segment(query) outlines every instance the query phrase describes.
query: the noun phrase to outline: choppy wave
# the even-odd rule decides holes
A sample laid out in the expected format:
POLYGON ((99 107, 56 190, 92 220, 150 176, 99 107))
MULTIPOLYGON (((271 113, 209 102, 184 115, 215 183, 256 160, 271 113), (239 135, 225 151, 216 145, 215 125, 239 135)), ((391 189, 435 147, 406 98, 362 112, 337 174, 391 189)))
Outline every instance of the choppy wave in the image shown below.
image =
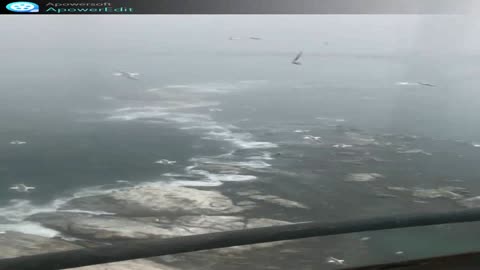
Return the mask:
POLYGON ((27 234, 37 235, 49 238, 52 238, 60 235, 61 234, 57 231, 47 228, 46 228, 39 224, 34 222, 21 222, 23 223, 15 224, 0 224, 0 233, 4 233, 7 231, 12 231, 27 234))
POLYGON ((246 158, 246 159, 253 160, 273 160, 272 154, 269 152, 262 152, 261 155, 251 156, 246 158))
POLYGON ((78 198, 103 194, 107 194, 113 191, 113 189, 107 189, 102 186, 93 186, 95 187, 84 188, 77 191, 69 196, 58 198, 49 203, 41 205, 35 204, 28 200, 10 200, 6 206, 0 208, 0 233, 8 231, 13 231, 27 234, 31 234, 46 237, 55 237, 60 236, 60 233, 54 230, 44 227, 40 224, 26 220, 29 217, 36 214, 54 212, 80 213, 99 216, 102 215, 115 215, 112 213, 101 211, 88 211, 76 209, 61 210, 61 207, 74 198, 78 198))
POLYGON ((41 206, 32 204, 30 200, 11 200, 7 206, 0 208, 0 216, 4 219, 9 222, 18 222, 23 220, 27 217, 36 214, 44 212, 49 212, 57 210, 59 206, 65 202, 65 201, 61 199, 57 199, 51 203, 41 206))

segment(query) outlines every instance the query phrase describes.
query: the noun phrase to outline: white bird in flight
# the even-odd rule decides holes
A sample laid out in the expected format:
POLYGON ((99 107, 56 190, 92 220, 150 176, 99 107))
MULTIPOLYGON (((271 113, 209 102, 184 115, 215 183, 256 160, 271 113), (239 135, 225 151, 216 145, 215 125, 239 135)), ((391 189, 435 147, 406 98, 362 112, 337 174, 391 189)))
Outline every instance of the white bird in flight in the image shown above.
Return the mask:
POLYGON ((305 140, 309 140, 319 142, 321 139, 321 137, 317 136, 307 135, 303 137, 305 140))
POLYGON ((171 165, 176 163, 176 161, 172 161, 165 159, 161 159, 161 160, 154 162, 158 164, 171 165))
POLYGON ((119 71, 112 74, 115 76, 124 77, 133 80, 139 80, 138 77, 141 74, 134 72, 127 72, 119 71))
POLYGON ((407 86, 420 86, 435 87, 435 85, 430 83, 422 82, 411 82, 401 81, 403 82, 399 82, 395 83, 398 85, 407 86))
POLYGON ((15 145, 22 145, 28 143, 24 141, 20 141, 16 140, 15 141, 11 141, 10 144, 15 145))
POLYGON ((301 62, 299 60, 303 54, 303 53, 301 50, 292 61, 292 64, 299 65, 301 65, 301 62))
POLYGON ((20 192, 29 192, 31 190, 37 189, 34 187, 27 186, 23 184, 18 184, 16 185, 15 185, 9 188, 10 190, 14 190, 20 192))
POLYGON ((310 130, 306 130, 298 129, 293 131, 296 133, 305 133, 310 132, 310 130))
POLYGON ((327 263, 330 263, 338 265, 344 265, 344 260, 335 258, 333 257, 328 257, 327 259, 327 263))
POLYGON ((422 82, 418 82, 418 84, 423 86, 434 87, 435 85, 428 83, 422 82))

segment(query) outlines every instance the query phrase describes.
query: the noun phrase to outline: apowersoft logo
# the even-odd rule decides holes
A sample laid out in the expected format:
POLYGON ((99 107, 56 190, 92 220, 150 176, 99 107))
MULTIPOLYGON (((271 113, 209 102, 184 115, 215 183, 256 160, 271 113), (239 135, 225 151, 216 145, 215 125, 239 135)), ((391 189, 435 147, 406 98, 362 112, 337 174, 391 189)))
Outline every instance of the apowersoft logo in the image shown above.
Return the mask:
POLYGON ((30 2, 21 1, 19 2, 14 2, 10 3, 6 6, 7 10, 18 13, 32 13, 39 12, 39 7, 36 3, 30 2))

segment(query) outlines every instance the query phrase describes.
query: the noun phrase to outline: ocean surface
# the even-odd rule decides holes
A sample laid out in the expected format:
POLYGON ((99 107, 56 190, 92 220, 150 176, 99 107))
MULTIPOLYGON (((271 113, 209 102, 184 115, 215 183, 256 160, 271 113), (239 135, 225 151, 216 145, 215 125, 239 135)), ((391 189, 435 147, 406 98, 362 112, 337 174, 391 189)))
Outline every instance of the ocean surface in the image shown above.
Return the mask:
MULTIPOLYGON (((339 220, 414 212, 416 205, 422 205, 423 212, 462 209, 459 196, 463 199, 480 195, 480 127, 477 123, 480 101, 477 93, 480 80, 471 75, 476 59, 450 56, 422 57, 395 55, 305 55, 301 66, 292 65, 290 54, 229 54, 173 53, 48 50, 1 56, 9 65, 0 65, 0 225, 22 224, 24 218, 36 213, 55 210, 60 204, 71 199, 144 183, 164 183, 170 185, 193 187, 217 187, 228 191, 245 185, 308 205, 311 210, 290 214, 292 221, 339 220), (138 81, 111 75, 119 70, 140 73, 138 81), (36 188, 32 192, 22 193, 9 188, 18 183, 36 188), (224 166, 217 174, 202 169, 205 164, 224 166), (419 85, 415 82, 430 82, 433 87, 419 85)), ((413 248, 404 232, 386 234, 392 239, 372 244, 380 252, 393 239, 404 241, 400 249, 413 248)), ((452 247, 444 247, 430 252, 450 252, 452 247)), ((474 244, 465 240, 460 248, 468 249, 474 244)), ((422 253, 421 244, 415 251, 422 253)), ((31 228, 30 234, 39 228, 31 228)))

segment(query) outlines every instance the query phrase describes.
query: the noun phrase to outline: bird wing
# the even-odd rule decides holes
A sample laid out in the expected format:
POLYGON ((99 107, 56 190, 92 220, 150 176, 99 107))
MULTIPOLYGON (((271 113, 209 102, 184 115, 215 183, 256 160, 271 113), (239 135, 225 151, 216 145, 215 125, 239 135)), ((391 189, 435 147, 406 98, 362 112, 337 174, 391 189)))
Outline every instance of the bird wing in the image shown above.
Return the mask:
POLYGON ((296 56, 293 61, 295 62, 300 59, 300 58, 303 54, 302 50, 301 52, 299 52, 296 56))

